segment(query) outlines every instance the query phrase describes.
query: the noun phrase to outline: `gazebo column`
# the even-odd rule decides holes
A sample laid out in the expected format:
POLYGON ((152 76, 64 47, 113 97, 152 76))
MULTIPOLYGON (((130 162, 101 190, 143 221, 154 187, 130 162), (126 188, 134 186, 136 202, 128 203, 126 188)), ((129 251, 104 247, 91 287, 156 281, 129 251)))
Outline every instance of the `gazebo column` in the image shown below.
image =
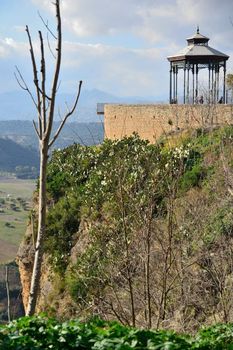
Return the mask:
POLYGON ((176 77, 175 72, 175 68, 177 67, 173 66, 173 103, 175 103, 176 90, 175 92, 176 88, 176 83, 175 79, 176 77))
POLYGON ((184 105, 186 102, 186 61, 184 64, 184 87, 183 100, 184 105))
POLYGON ((226 101, 226 61, 224 61, 224 68, 223 66, 224 70, 223 85, 223 102, 225 105, 226 101))
POLYGON ((188 62, 187 73, 187 96, 186 101, 189 105, 189 76, 190 66, 188 62))
POLYGON ((216 67, 216 102, 220 101, 219 100, 219 62, 216 67))
POLYGON ((211 65, 209 62, 208 67, 208 102, 210 105, 211 99, 211 65))
POLYGON ((175 72, 176 76, 176 87, 175 102, 177 105, 178 101, 178 65, 176 65, 176 74, 175 72))
POLYGON ((192 85, 193 91, 193 97, 192 95, 193 105, 195 101, 195 70, 194 65, 193 63, 192 72, 193 79, 192 83, 193 87, 192 85))
POLYGON ((217 75, 216 72, 217 72, 216 69, 216 64, 214 64, 214 87, 213 92, 214 100, 214 104, 216 104, 217 99, 217 95, 216 80, 217 75))
POLYGON ((198 101, 198 64, 196 64, 196 83, 195 96, 195 100, 197 104, 198 101))
POLYGON ((214 66, 212 63, 211 70, 211 102, 213 105, 214 101, 214 72, 213 74, 214 70, 214 66))
POLYGON ((171 105, 172 102, 172 63, 170 63, 170 82, 169 97, 169 101, 171 105))

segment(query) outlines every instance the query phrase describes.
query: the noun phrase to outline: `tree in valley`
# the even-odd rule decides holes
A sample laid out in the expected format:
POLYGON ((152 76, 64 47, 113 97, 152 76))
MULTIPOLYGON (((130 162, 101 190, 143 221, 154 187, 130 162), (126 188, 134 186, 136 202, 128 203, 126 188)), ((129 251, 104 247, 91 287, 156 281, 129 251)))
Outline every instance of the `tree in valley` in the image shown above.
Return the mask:
POLYGON ((56 24, 57 22, 56 34, 55 35, 42 18, 42 20, 48 32, 56 42, 56 46, 55 53, 51 50, 51 46, 48 40, 49 48, 55 59, 55 64, 53 78, 51 84, 51 91, 47 92, 47 84, 46 80, 47 76, 44 39, 41 31, 39 31, 40 53, 40 65, 39 70, 29 28, 26 25, 26 31, 30 49, 30 54, 33 72, 33 79, 36 98, 28 86, 18 68, 16 68, 16 78, 21 88, 29 94, 35 106, 37 112, 38 118, 37 122, 33 121, 34 127, 39 141, 40 161, 39 188, 38 223, 38 229, 35 247, 35 252, 29 299, 26 314, 31 315, 35 313, 37 298, 40 284, 41 266, 43 255, 43 245, 46 234, 46 180, 47 166, 49 150, 56 140, 67 120, 74 112, 78 103, 82 85, 82 81, 79 82, 78 90, 72 108, 67 108, 67 112, 62 119, 58 128, 54 134, 52 132, 53 123, 56 110, 56 97, 59 86, 59 78, 61 65, 62 47, 62 31, 60 7, 60 0, 55 0, 54 4, 56 11, 56 24), (40 72, 40 78, 38 72, 40 72))

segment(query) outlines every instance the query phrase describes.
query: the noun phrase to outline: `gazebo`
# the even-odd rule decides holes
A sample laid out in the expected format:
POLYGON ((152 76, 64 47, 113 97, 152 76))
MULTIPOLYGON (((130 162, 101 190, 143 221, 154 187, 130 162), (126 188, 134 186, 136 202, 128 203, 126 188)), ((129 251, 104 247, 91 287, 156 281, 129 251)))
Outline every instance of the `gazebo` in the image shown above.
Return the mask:
POLYGON ((226 89, 225 85, 226 75, 226 61, 228 60, 229 56, 213 48, 208 45, 209 38, 199 33, 199 27, 197 27, 197 32, 191 37, 187 39, 188 46, 186 47, 176 54, 167 58, 170 63, 170 97, 169 95, 170 104, 174 103, 178 103, 178 74, 180 70, 183 71, 183 104, 208 103, 226 103, 226 89), (199 74, 202 69, 208 69, 208 81, 205 94, 201 90, 199 84, 199 74), (220 78, 222 70, 222 83, 220 78))

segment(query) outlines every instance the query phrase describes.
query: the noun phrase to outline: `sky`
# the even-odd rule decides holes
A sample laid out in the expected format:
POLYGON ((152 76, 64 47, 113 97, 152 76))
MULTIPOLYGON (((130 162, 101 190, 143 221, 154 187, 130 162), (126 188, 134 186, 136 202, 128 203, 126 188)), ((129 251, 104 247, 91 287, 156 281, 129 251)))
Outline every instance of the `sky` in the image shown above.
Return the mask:
MULTIPOLYGON (((227 73, 233 73, 233 0, 87 0, 61 0, 63 35, 62 73, 60 91, 70 93, 76 89, 79 80, 83 80, 83 87, 88 90, 99 89, 117 96, 135 96, 157 100, 164 100, 168 99, 169 81, 169 64, 166 57, 175 53, 186 46, 186 38, 195 33, 198 24, 202 34, 210 38, 209 45, 232 57, 227 64, 227 73)), ((19 68, 29 86, 32 79, 31 68, 25 25, 29 26, 36 52, 39 53, 38 44, 38 30, 43 29, 45 41, 47 36, 46 30, 39 16, 38 11, 51 28, 55 31, 54 7, 50 0, 0 0, 0 93, 14 91, 20 89, 14 77, 15 65, 19 68)), ((48 49, 47 56, 49 71, 48 79, 52 76, 54 59, 48 49)), ((53 39, 50 37, 50 44, 53 48, 53 39)))

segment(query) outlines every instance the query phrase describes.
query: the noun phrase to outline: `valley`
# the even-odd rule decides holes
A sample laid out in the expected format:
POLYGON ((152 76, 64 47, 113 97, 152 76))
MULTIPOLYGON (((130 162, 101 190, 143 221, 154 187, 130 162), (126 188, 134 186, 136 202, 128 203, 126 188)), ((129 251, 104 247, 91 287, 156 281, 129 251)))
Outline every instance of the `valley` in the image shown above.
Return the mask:
POLYGON ((17 179, 13 177, 0 177, 0 264, 14 260, 21 240, 25 232, 31 208, 31 200, 32 194, 35 189, 35 180, 27 180, 17 179))

